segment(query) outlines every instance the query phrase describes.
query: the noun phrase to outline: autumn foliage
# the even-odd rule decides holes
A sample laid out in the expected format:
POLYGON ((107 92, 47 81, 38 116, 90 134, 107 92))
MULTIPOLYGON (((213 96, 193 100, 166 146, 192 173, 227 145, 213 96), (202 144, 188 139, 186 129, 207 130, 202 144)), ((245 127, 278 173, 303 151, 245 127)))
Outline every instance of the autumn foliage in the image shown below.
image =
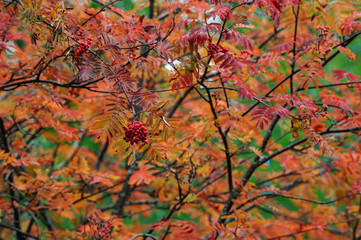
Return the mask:
POLYGON ((361 2, 357 0, 186 0, 182 1, 138 0, 111 1, 97 0, 78 1, 2 0, 0 6, 0 239, 225 239, 361 239, 361 145, 360 66, 361 2))

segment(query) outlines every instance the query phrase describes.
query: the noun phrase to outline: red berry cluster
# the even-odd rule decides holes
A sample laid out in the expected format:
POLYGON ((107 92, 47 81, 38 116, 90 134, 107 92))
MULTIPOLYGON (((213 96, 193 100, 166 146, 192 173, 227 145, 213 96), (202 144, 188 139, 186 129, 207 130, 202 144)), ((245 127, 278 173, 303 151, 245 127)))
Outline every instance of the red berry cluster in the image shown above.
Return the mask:
POLYGON ((84 53, 88 51, 89 47, 92 43, 92 37, 90 34, 87 38, 87 41, 83 42, 81 42, 80 47, 76 52, 75 55, 76 60, 78 58, 84 53))
POLYGON ((209 42, 208 47, 208 54, 211 55, 216 53, 219 52, 227 53, 230 50, 225 47, 221 45, 217 46, 217 45, 211 42, 209 42))
POLYGON ((241 50, 239 54, 241 57, 246 58, 253 55, 252 54, 249 50, 241 50))
POLYGON ((211 95, 216 101, 220 101, 221 99, 220 95, 217 91, 216 93, 212 93, 211 95))
POLYGON ((127 142, 130 142, 132 146, 134 143, 136 144, 141 141, 145 143, 147 143, 147 137, 148 133, 144 123, 140 121, 135 121, 134 124, 128 123, 128 128, 124 127, 125 133, 125 135, 123 139, 127 142))
POLYGON ((229 49, 221 45, 219 45, 218 48, 219 48, 218 51, 221 52, 226 53, 230 50, 229 49))
POLYGON ((328 35, 330 28, 329 26, 324 26, 326 27, 320 26, 319 25, 316 29, 316 32, 317 30, 320 38, 324 38, 328 35))
POLYGON ((319 116, 325 117, 327 115, 328 109, 328 105, 324 104, 323 104, 322 108, 319 114, 321 115, 319 116))
MULTIPOLYGON (((136 54, 133 52, 135 51, 134 48, 131 48, 130 51, 130 53, 132 60, 136 60, 136 54)), ((137 51, 139 48, 140 47, 136 47, 137 51)))
POLYGON ((217 52, 218 48, 217 45, 211 42, 209 42, 208 47, 208 54, 211 55, 217 52))
POLYGON ((110 220, 107 221, 103 219, 98 219, 100 218, 93 216, 88 217, 88 218, 91 223, 91 227, 93 234, 94 239, 100 240, 109 239, 110 239, 112 233, 114 228, 113 225, 110 220))
POLYGON ((76 33, 75 36, 75 37, 78 41, 80 37, 82 37, 85 30, 83 28, 82 29, 80 25, 77 25, 75 33, 76 33))

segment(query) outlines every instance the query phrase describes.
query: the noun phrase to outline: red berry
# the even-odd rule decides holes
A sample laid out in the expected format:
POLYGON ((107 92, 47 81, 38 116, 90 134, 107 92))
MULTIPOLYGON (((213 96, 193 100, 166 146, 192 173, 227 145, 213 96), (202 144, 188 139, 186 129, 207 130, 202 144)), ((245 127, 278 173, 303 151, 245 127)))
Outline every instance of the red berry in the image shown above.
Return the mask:
POLYGON ((139 121, 135 121, 134 124, 128 123, 128 128, 124 128, 125 130, 125 136, 123 139, 128 142, 129 142, 133 145, 134 143, 137 144, 141 141, 144 142, 146 142, 148 133, 145 127, 143 126, 145 125, 144 123, 139 121))
POLYGON ((130 16, 133 18, 136 16, 133 14, 130 16))

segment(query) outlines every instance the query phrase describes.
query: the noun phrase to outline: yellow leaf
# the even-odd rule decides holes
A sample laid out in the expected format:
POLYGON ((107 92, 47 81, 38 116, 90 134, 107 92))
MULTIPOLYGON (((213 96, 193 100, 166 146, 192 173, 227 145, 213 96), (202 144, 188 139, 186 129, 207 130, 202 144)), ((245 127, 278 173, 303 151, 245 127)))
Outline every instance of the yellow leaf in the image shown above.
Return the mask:
POLYGON ((79 168, 82 172, 83 173, 87 175, 90 173, 90 169, 88 163, 85 159, 86 158, 81 157, 79 164, 79 168))
POLYGON ((262 152, 258 149, 254 147, 250 147, 249 149, 253 152, 259 157, 262 158, 263 157, 262 152))
POLYGON ((148 143, 144 145, 139 149, 138 154, 144 152, 150 145, 150 143, 148 143))
POLYGON ((191 193, 185 198, 184 202, 188 203, 193 202, 197 200, 197 195, 192 193, 191 193))
POLYGON ((234 218, 233 217, 235 216, 232 214, 230 215, 225 215, 220 217, 220 219, 234 218))

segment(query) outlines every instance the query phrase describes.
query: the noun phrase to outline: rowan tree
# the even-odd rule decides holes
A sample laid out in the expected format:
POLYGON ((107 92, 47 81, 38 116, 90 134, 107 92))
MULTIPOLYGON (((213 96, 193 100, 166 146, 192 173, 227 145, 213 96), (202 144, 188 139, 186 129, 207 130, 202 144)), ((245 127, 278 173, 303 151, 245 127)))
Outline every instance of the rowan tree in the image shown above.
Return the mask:
POLYGON ((361 149, 360 66, 361 2, 357 0, 217 0, 203 1, 115 0, 110 2, 102 0, 77 1, 3 0, 0 4, 0 210, 0 235, 2 239, 281 239, 361 239, 360 219, 361 215, 361 149))

